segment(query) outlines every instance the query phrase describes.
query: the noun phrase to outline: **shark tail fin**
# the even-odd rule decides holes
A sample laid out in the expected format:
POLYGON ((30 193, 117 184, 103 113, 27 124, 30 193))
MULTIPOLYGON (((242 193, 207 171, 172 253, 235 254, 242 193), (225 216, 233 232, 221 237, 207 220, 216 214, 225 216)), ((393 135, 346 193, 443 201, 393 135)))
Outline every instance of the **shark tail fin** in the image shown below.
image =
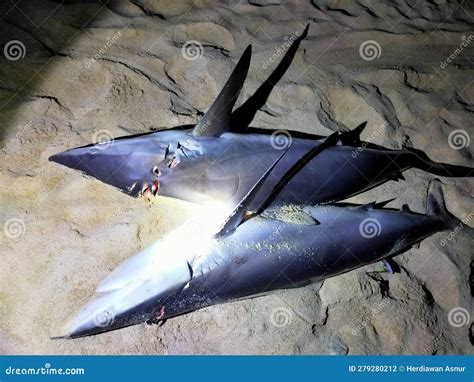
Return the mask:
POLYGON ((474 177, 474 168, 467 167, 442 163, 438 163, 433 161, 422 151, 417 149, 412 148, 408 148, 405 150, 411 154, 410 165, 413 167, 418 168, 425 171, 438 176, 451 177, 474 177))
POLYGON ((437 179, 433 179, 429 185, 427 198, 426 203, 426 214, 431 217, 437 218, 443 223, 444 227, 450 229, 463 224, 462 222, 449 212, 446 206, 441 180, 437 179))

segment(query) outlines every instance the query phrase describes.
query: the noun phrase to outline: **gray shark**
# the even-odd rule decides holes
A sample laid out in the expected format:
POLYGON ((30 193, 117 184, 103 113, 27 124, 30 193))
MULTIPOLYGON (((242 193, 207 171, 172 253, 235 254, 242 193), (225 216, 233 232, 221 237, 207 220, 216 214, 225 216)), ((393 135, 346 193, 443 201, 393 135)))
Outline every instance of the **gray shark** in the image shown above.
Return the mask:
MULTIPOLYGON (((440 181, 436 180, 431 183, 427 200, 426 214, 412 213, 405 208, 401 211, 382 209, 384 203, 361 206, 349 205, 303 206, 296 212, 298 219, 287 219, 273 208, 248 218, 248 209, 269 174, 268 169, 231 215, 218 233, 207 237, 200 236, 195 240, 183 239, 183 232, 178 229, 123 263, 99 285, 96 291, 98 295, 81 310, 64 328, 59 338, 72 338, 92 335, 146 322, 156 323, 209 306, 265 294, 276 290, 299 287, 341 274, 402 252, 431 235, 455 224, 445 207, 440 181)), ((262 200, 257 204, 262 205, 266 202, 262 200)))
MULTIPOLYGON (((309 158, 306 164, 272 197, 271 204, 278 205, 289 203, 305 205, 338 201, 370 189, 389 180, 403 179, 402 172, 410 168, 418 168, 439 176, 467 177, 473 175, 473 168, 432 162, 422 151, 413 149, 393 150, 366 142, 362 142, 359 137, 366 123, 348 132, 337 134, 337 139, 298 133, 287 135, 259 129, 248 128, 248 124, 271 92, 271 85, 280 78, 288 67, 301 41, 307 36, 308 26, 305 30, 294 42, 275 71, 250 99, 233 114, 232 111, 249 69, 251 54, 251 45, 246 49, 227 82, 211 107, 196 126, 181 126, 172 129, 134 136, 118 138, 106 144, 100 143, 72 149, 52 156, 50 160, 79 171, 109 184, 134 197, 147 193, 155 194, 201 203, 212 201, 228 202, 233 206, 241 200, 283 150, 291 146, 286 155, 274 169, 270 178, 278 179, 297 163, 299 157, 316 145, 321 145, 321 152, 309 158)), ((273 187, 263 186, 264 194, 273 187)))

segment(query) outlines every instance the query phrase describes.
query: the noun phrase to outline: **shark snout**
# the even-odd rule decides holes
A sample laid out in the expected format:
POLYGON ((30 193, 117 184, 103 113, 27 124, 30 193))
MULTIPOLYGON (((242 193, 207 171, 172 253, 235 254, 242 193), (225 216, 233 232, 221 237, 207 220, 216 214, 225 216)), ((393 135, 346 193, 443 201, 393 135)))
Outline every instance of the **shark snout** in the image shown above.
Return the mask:
POLYGON ((48 160, 55 162, 72 169, 76 170, 119 188, 131 196, 137 196, 148 191, 155 195, 159 192, 159 180, 160 171, 154 164, 154 158, 143 153, 138 150, 134 151, 132 147, 117 144, 109 146, 102 144, 97 144, 92 146, 87 146, 73 149, 51 156, 48 160))
POLYGON ((70 320, 66 324, 56 338, 73 338, 96 334, 145 322, 151 319, 157 308, 162 307, 165 301, 175 292, 182 289, 190 279, 189 264, 186 259, 178 244, 182 242, 182 236, 178 233, 169 235, 167 239, 159 240, 143 250, 135 256, 127 260, 118 267, 97 287, 95 297, 70 320), (169 256, 160 255, 165 253, 169 256))
POLYGON ((60 330, 53 338, 73 338, 96 334, 113 329, 114 325, 116 322, 116 313, 113 308, 105 306, 101 307, 99 301, 93 301, 85 307, 76 315, 67 321, 60 330))
POLYGON ((142 304, 146 298, 137 300, 126 290, 119 290, 114 292, 97 297, 91 301, 66 323, 54 338, 73 338, 97 334, 144 322, 149 319, 149 314, 141 313, 142 304))

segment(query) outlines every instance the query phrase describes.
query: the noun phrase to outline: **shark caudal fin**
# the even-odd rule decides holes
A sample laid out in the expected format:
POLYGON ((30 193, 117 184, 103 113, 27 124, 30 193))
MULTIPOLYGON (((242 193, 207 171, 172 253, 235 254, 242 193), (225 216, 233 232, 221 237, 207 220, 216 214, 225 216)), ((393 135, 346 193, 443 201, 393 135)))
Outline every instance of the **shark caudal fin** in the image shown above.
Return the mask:
POLYGON ((456 165, 435 162, 430 159, 427 154, 420 150, 411 148, 405 148, 406 152, 410 153, 410 160, 409 165, 413 167, 418 168, 425 171, 438 176, 451 177, 470 177, 474 176, 474 168, 456 165))
POLYGON ((444 225, 446 229, 451 228, 458 226, 462 227, 463 223, 449 212, 446 206, 445 201, 441 180, 437 179, 433 179, 430 183, 428 189, 428 193, 426 201, 426 214, 431 217, 434 217, 440 220, 444 225))

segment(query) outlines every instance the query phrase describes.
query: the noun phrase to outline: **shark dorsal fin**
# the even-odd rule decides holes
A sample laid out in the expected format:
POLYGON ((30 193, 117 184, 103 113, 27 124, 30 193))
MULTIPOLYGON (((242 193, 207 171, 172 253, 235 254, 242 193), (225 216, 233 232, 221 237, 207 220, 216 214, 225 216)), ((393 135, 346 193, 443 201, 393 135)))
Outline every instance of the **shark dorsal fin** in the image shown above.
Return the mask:
POLYGON ((376 202, 374 201, 360 206, 357 208, 361 208, 365 210, 369 210, 380 209, 384 207, 386 205, 396 199, 394 198, 380 202, 376 202))
POLYGON ((407 205, 409 204, 403 204, 400 209, 400 211, 407 213, 411 213, 412 212, 409 206, 407 205))
POLYGON ((218 136, 230 129, 230 120, 233 107, 240 93, 242 87, 247 75, 250 63, 252 48, 250 44, 244 52, 225 85, 210 108, 195 127, 192 132, 194 136, 218 136))
POLYGON ((362 123, 352 130, 342 133, 340 137, 340 140, 343 145, 351 145, 358 144, 360 141, 360 135, 365 128, 367 124, 367 121, 362 123))

